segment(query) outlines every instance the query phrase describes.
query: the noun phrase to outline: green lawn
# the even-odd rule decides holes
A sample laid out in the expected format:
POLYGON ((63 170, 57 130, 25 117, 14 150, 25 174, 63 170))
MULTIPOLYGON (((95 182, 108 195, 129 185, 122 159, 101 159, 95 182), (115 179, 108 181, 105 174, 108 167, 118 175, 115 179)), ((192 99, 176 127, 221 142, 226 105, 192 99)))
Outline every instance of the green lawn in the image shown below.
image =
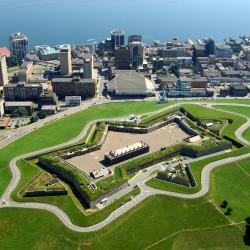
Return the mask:
MULTIPOLYGON (((208 202, 208 198, 212 200, 218 205, 222 200, 227 199, 233 209, 233 214, 229 217, 237 222, 241 222, 246 216, 250 216, 249 212, 249 196, 248 192, 250 184, 246 173, 250 172, 248 160, 240 162, 241 167, 230 165, 220 168, 212 173, 212 188, 207 197, 194 200, 188 200, 159 196, 151 197, 103 229, 97 232, 81 234, 70 231, 53 215, 45 211, 12 208, 0 209, 0 249, 16 249, 105 249, 109 250, 116 249, 143 249, 152 246, 150 249, 235 249, 244 249, 242 238, 244 231, 236 226, 229 226, 230 221, 210 202, 208 202), (236 181, 238 176, 241 181, 236 181)), ((64 118, 64 122, 59 121, 33 133, 19 140, 0 151, 1 185, 2 191, 10 180, 7 168, 7 162, 16 155, 64 142, 77 135, 89 120, 105 117, 119 116, 136 112, 136 107, 142 112, 143 104, 132 104, 119 104, 111 109, 103 106, 91 108, 93 113, 89 110, 64 118), (125 108, 128 105, 130 109, 125 108)), ((21 170, 24 177, 19 186, 23 185, 39 171, 29 166, 29 170, 21 170)), ((199 178, 201 168, 212 158, 192 164, 193 173, 199 178)), ((227 154, 241 154, 249 151, 248 146, 227 154)), ((71 217, 74 221, 82 221, 85 216, 77 214, 75 218, 71 217)), ((238 120, 227 132, 232 132, 242 120, 238 120)), ((151 103, 146 109, 156 109, 161 106, 151 103)), ((62 202, 67 206, 70 198, 62 202)), ((226 115, 221 112, 215 115, 226 115)))
POLYGON ((197 186, 193 188, 188 188, 178 185, 161 180, 155 178, 148 181, 147 184, 148 186, 162 190, 174 192, 185 193, 190 194, 195 193, 199 191, 201 187, 201 173, 203 168, 208 164, 212 162, 217 161, 221 159, 230 157, 234 156, 238 156, 249 152, 250 150, 250 146, 246 146, 242 148, 237 150, 234 150, 228 153, 223 153, 223 154, 211 157, 191 163, 190 165, 192 172, 197 184, 197 186))
POLYGON ((219 207, 223 200, 227 200, 229 202, 229 206, 233 209, 232 217, 235 221, 239 222, 250 215, 250 202, 248 202, 250 199, 250 194, 249 190, 250 186, 250 158, 245 160, 234 163, 229 164, 226 166, 216 169, 212 172, 211 179, 211 188, 209 194, 209 198, 214 199, 219 207))
MULTIPOLYGON (((250 118, 250 107, 231 106, 227 106, 218 105, 214 106, 219 109, 221 109, 227 111, 235 112, 246 116, 250 118)), ((243 134, 244 138, 245 138, 250 141, 250 128, 246 130, 243 134)))
POLYGON ((250 98, 246 99, 225 99, 209 100, 200 100, 197 102, 202 102, 206 103, 204 102, 217 103, 230 103, 235 104, 233 103, 238 104, 245 104, 250 105, 250 98))
POLYGON ((28 183, 38 175, 41 171, 37 166, 25 161, 21 161, 18 165, 21 172, 22 177, 16 189, 12 194, 12 198, 17 201, 24 202, 35 202, 48 203, 59 207, 67 213, 71 219, 73 223, 82 226, 89 226, 97 223, 105 219, 110 213, 116 209, 122 204, 128 202, 131 196, 135 196, 140 193, 139 188, 135 189, 131 192, 121 198, 105 208, 101 210, 96 212, 92 211, 86 211, 78 200, 72 192, 69 186, 64 182, 68 189, 68 195, 60 196, 38 197, 24 197, 22 196, 24 188, 26 188, 28 183))
POLYGON ((216 105, 213 107, 227 111, 233 112, 244 115, 250 118, 250 107, 238 106, 226 106, 220 105, 216 105))
POLYGON ((4 148, 0 150, 0 173, 1 177, 0 188, 0 196, 8 184, 10 180, 10 174, 8 169, 8 165, 9 161, 15 157, 26 153, 62 143, 67 141, 72 138, 77 136, 88 122, 97 119, 106 118, 110 118, 126 116, 132 113, 136 114, 140 113, 149 112, 157 110, 166 106, 167 105, 161 104, 157 104, 153 102, 129 102, 125 103, 115 103, 92 107, 84 111, 76 113, 72 115, 59 120, 31 133, 21 138, 4 148))
POLYGON ((236 129, 246 122, 246 119, 242 117, 240 117, 236 115, 226 113, 222 111, 219 111, 215 110, 205 107, 198 105, 188 104, 184 104, 186 105, 182 105, 185 109, 196 117, 200 119, 232 119, 233 121, 233 123, 232 124, 228 124, 224 130, 222 131, 222 135, 226 135, 232 138, 236 139, 235 134, 234 134, 236 129))

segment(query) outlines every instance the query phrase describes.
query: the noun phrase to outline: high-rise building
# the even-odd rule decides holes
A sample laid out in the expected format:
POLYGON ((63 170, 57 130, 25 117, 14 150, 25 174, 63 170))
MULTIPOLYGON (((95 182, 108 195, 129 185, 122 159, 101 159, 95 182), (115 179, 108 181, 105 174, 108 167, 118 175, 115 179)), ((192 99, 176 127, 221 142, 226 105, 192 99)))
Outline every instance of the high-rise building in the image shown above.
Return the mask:
POLYGON ((111 43, 112 51, 115 51, 116 48, 124 45, 125 43, 125 35, 124 31, 123 31, 119 29, 116 29, 111 31, 111 43))
POLYGON ((0 55, 0 86, 4 86, 4 85, 8 84, 8 78, 7 65, 5 56, 0 55))
POLYGON ((142 36, 140 35, 130 35, 128 38, 128 42, 129 44, 135 42, 142 42, 142 36))
POLYGON ((132 67, 136 69, 143 63, 144 55, 144 47, 142 43, 143 42, 131 42, 133 43, 129 43, 130 57, 132 67))
POLYGON ((115 65, 117 69, 122 70, 130 69, 130 62, 131 64, 130 55, 130 51, 128 47, 129 46, 121 46, 115 50, 115 65))
POLYGON ((33 62, 28 61, 24 61, 21 66, 18 72, 18 80, 19 82, 23 82, 28 83, 30 78, 31 78, 34 68, 33 67, 33 62))
POLYGON ((29 48, 29 41, 28 37, 25 34, 18 32, 10 35, 9 39, 9 43, 10 47, 11 55, 13 61, 19 61, 23 60, 28 52, 29 48))
POLYGON ((86 58, 84 61, 83 66, 83 78, 87 79, 91 79, 95 78, 93 76, 93 55, 91 55, 90 58, 86 58))
POLYGON ((70 45, 62 45, 60 49, 60 70, 62 75, 71 75, 72 73, 72 64, 71 49, 70 45))

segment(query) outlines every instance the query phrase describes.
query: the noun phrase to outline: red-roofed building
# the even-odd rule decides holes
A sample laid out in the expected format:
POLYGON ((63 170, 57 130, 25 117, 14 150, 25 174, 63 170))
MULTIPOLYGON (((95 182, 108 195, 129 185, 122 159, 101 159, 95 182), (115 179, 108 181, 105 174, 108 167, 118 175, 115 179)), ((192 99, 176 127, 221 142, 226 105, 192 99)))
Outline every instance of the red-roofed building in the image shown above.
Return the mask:
POLYGON ((6 48, 4 47, 2 48, 0 48, 0 55, 5 56, 7 58, 9 58, 11 55, 10 51, 6 48))

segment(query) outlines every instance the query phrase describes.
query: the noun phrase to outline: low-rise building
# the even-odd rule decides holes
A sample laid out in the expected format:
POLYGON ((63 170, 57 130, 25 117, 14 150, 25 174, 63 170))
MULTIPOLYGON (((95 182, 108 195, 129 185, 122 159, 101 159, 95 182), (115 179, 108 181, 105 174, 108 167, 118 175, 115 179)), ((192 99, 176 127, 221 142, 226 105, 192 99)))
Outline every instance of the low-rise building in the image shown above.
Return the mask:
POLYGON ((11 122, 11 118, 9 117, 0 117, 0 129, 4 129, 10 126, 11 122))
POLYGON ((53 78, 51 84, 52 82, 52 86, 53 92, 55 92, 56 93, 59 99, 65 99, 66 96, 81 96, 82 99, 86 99, 95 97, 96 93, 96 80, 94 79, 82 79, 78 77, 70 77, 66 78, 53 78))
POLYGON ((238 97, 243 97, 248 95, 248 91, 247 87, 242 84, 233 84, 230 86, 229 93, 230 91, 230 95, 238 97))
POLYGON ((167 95, 170 97, 191 97, 192 95, 191 82, 185 77, 181 77, 180 79, 175 82, 177 83, 175 83, 167 89, 167 95))
POLYGON ((154 95, 154 86, 151 80, 148 79, 142 74, 132 70, 128 71, 123 70, 121 71, 117 71, 115 72, 115 76, 112 80, 108 82, 107 87, 108 92, 112 95, 121 96, 141 96, 145 97, 154 95))
POLYGON ((11 113, 15 110, 16 110, 20 107, 23 107, 27 109, 28 113, 30 113, 31 114, 34 109, 35 107, 36 109, 36 105, 33 102, 29 101, 22 102, 18 101, 13 101, 15 102, 5 102, 4 105, 4 109, 6 114, 10 114, 11 113))
POLYGON ((43 94, 43 86, 40 84, 27 84, 23 82, 19 82, 18 84, 9 84, 3 87, 4 95, 5 102, 6 101, 33 101, 37 102, 38 101, 41 94, 42 92, 43 94))
POLYGON ((35 50, 40 60, 46 61, 55 60, 59 59, 60 54, 60 50, 56 48, 51 47, 47 45, 42 45, 44 46, 37 46, 36 45, 35 50))
POLYGON ((81 104, 81 96, 66 96, 65 99, 65 105, 68 106, 80 106, 81 104))
POLYGON ((44 105, 41 107, 41 111, 46 114, 49 115, 51 115, 56 114, 57 110, 57 106, 55 105, 44 105))
POLYGON ((184 47, 175 47, 171 48, 167 47, 160 47, 157 52, 157 55, 160 57, 176 58, 179 57, 186 57, 187 55, 186 51, 184 47))
POLYGON ((42 93, 39 97, 39 102, 38 100, 39 106, 40 107, 46 105, 53 105, 57 106, 58 104, 58 98, 56 94, 52 92, 48 93, 42 93))
POLYGON ((230 46, 226 46, 222 45, 220 46, 216 46, 215 51, 215 56, 218 58, 232 58, 233 52, 233 51, 230 46))

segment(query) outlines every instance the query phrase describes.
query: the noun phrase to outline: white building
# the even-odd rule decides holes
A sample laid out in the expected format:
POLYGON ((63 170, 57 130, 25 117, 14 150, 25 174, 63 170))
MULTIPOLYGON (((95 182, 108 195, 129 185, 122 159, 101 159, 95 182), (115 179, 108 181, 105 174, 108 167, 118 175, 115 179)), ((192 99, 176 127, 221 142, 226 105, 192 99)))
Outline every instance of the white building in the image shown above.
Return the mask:
POLYGON ((72 73, 72 64, 71 49, 70 45, 62 45, 60 48, 60 70, 62 75, 71 75, 72 73))
POLYGON ((81 96, 66 96, 65 99, 65 105, 68 106, 80 106, 81 104, 81 96))
POLYGON ((6 58, 4 56, 0 55, 0 86, 3 86, 8 84, 8 76, 7 67, 6 58))

